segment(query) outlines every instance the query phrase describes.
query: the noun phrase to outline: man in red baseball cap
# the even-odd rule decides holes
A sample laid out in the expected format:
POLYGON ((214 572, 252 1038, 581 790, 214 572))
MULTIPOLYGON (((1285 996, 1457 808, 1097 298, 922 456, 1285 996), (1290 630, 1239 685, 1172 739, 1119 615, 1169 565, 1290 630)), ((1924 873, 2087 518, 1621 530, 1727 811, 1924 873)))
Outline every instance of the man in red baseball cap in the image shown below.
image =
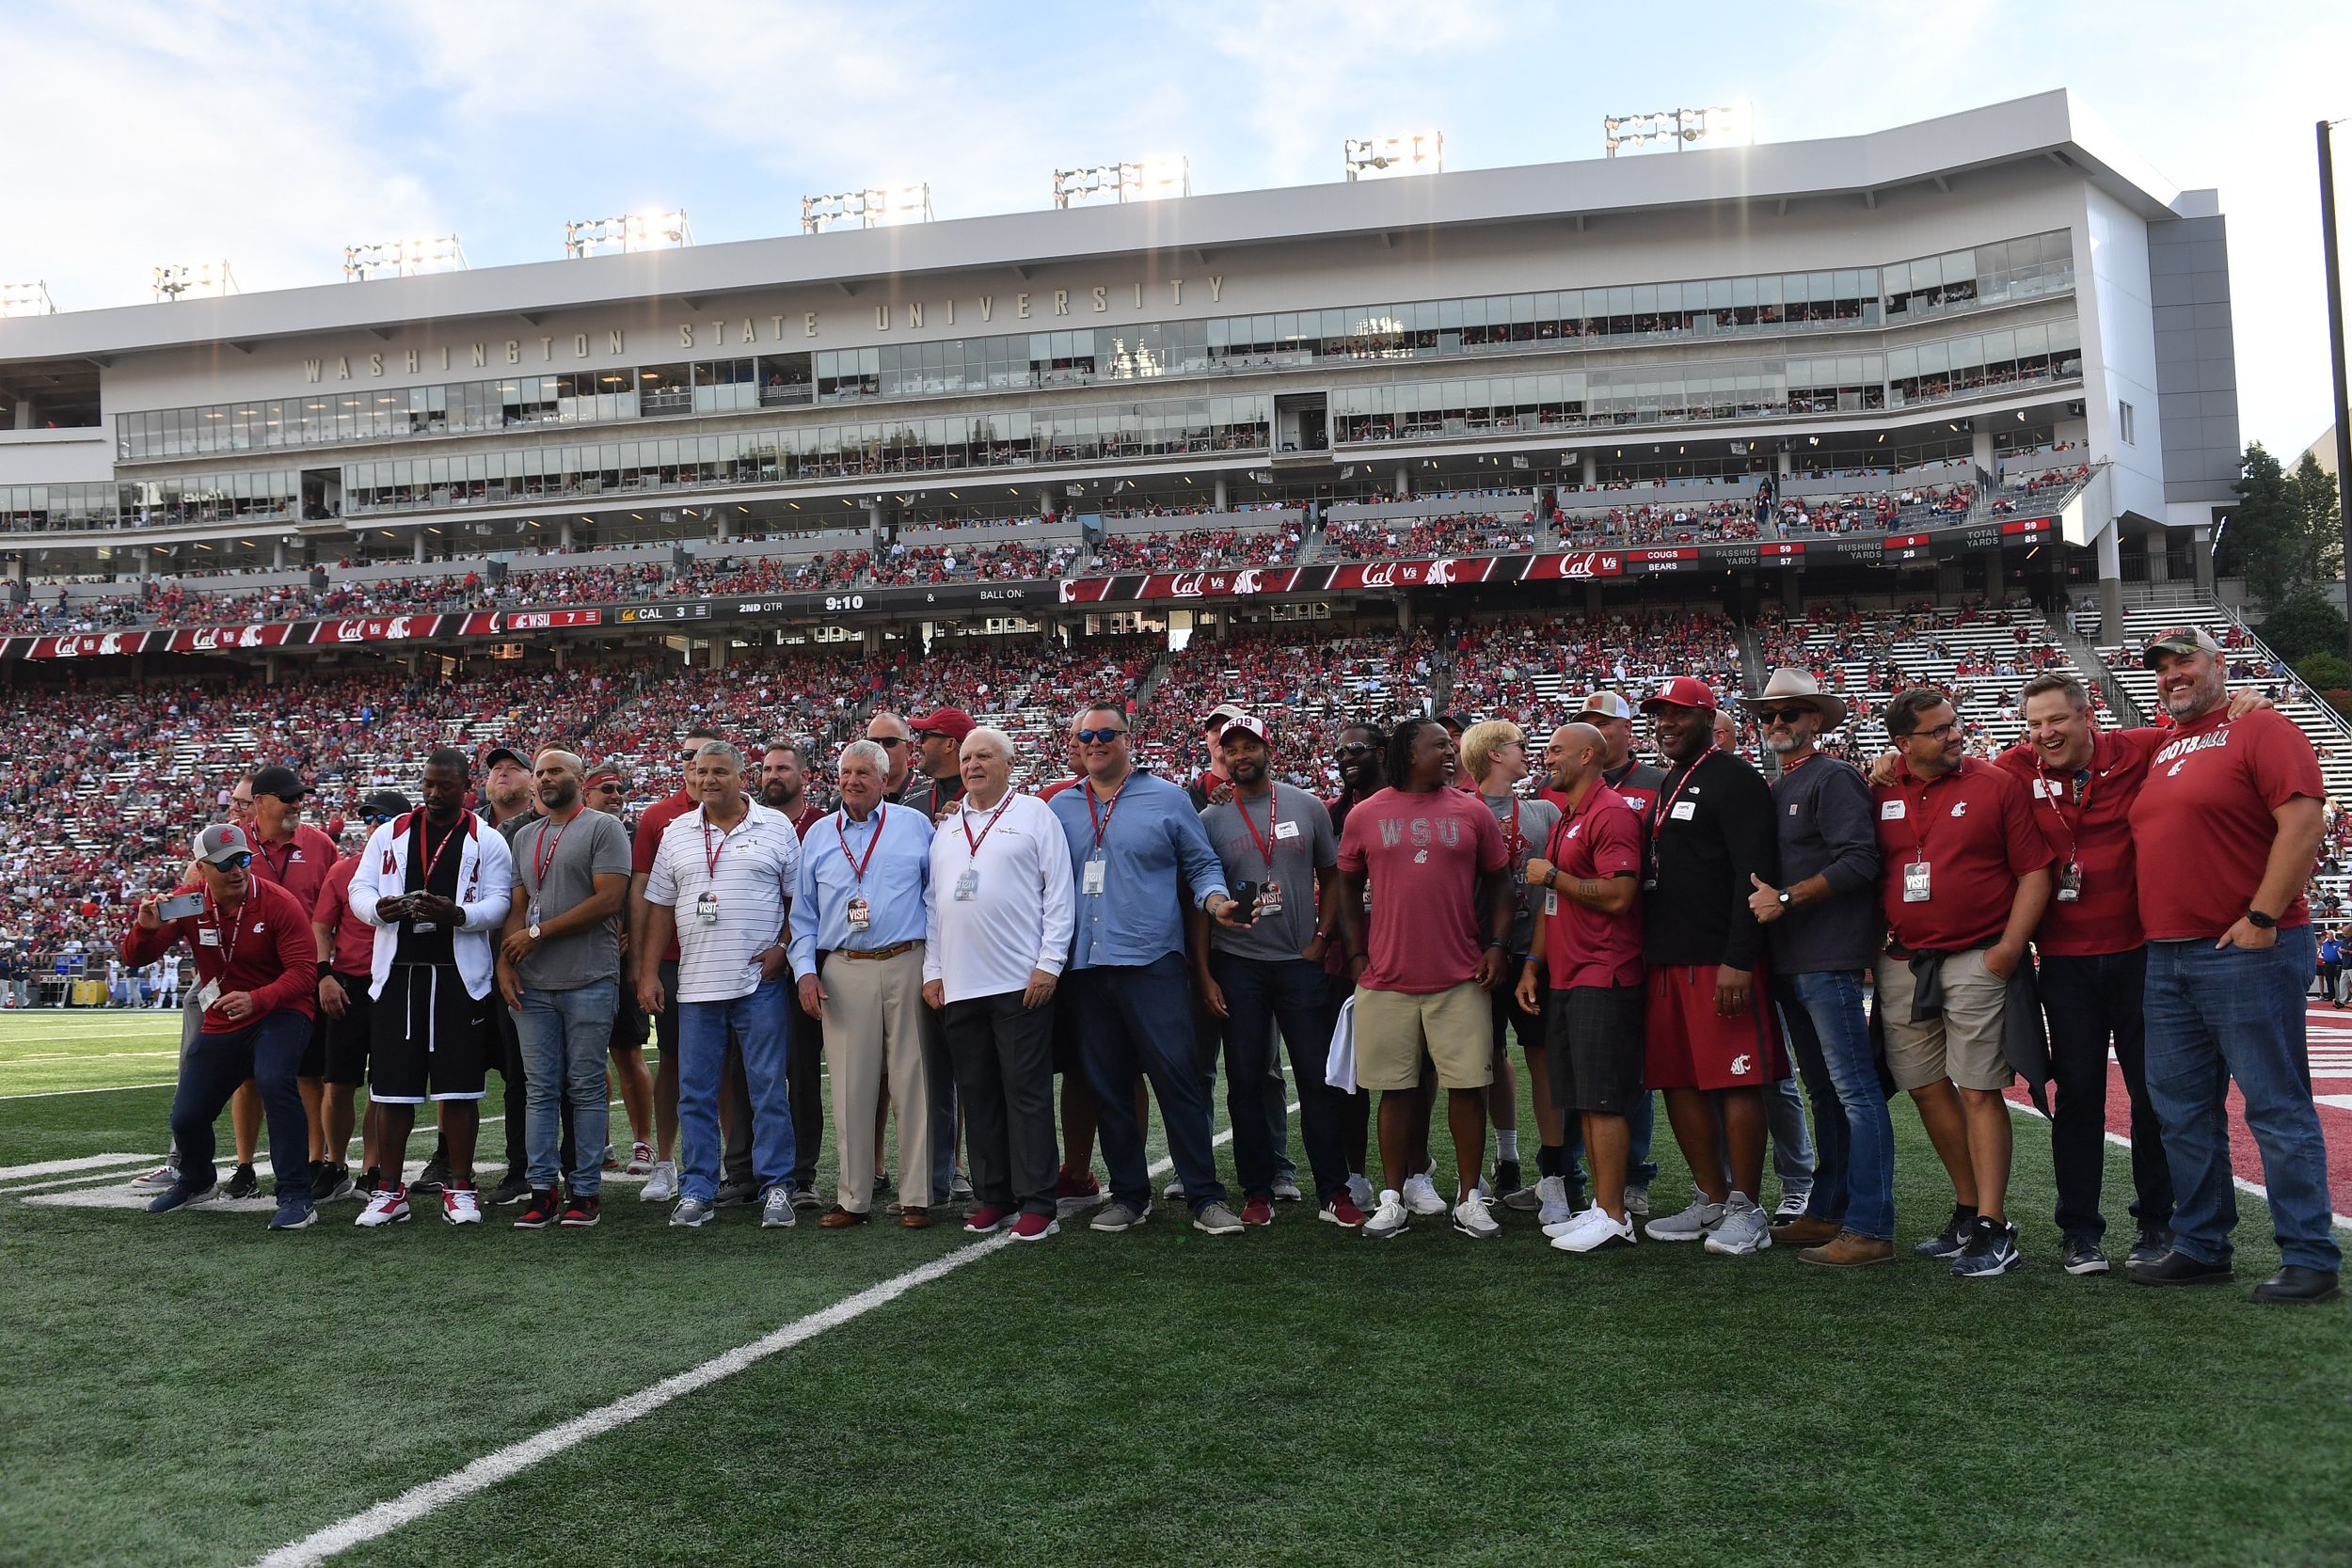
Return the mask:
POLYGON ((1770 1247, 1769 1220, 1757 1204, 1767 1125, 1763 1088, 1788 1073, 1786 1055, 1757 975, 1766 939, 1746 900, 1756 876, 1777 886, 1778 845, 1770 789, 1751 764, 1716 744, 1717 700, 1708 686, 1693 677, 1677 675, 1641 704, 1670 767, 1650 807, 1645 878, 1645 956, 1649 967, 1645 1039, 1645 1082, 1665 1093, 1668 1115, 1700 1193, 1690 1209, 1650 1221, 1645 1232, 1655 1241, 1705 1241, 1708 1251, 1740 1256, 1770 1247))
POLYGON ((960 806, 965 788, 960 773, 961 743, 977 726, 969 713, 961 709, 944 707, 908 721, 916 752, 913 765, 914 775, 902 797, 904 805, 922 812, 934 823, 942 822, 960 806))

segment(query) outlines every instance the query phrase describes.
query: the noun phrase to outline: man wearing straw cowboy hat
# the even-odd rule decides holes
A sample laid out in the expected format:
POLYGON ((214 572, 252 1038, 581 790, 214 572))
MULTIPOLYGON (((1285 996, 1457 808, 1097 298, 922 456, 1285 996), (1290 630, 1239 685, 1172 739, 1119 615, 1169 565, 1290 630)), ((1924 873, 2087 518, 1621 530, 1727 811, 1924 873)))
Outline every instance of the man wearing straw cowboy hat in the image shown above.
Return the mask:
POLYGON ((1772 991, 1813 1107, 1817 1150, 1816 1179, 1805 1213, 1775 1227, 1775 1241, 1809 1243, 1799 1260, 1835 1268, 1893 1261, 1892 1130, 1863 1014, 1862 977, 1875 959, 1881 927, 1875 891, 1881 860, 1876 838, 1876 810, 1869 785, 1856 769, 1818 751, 1819 736, 1845 723, 1847 705, 1802 670, 1775 669, 1760 694, 1740 700, 1756 720, 1781 770, 1772 787, 1781 886, 1754 878, 1749 905, 1771 941, 1772 991))

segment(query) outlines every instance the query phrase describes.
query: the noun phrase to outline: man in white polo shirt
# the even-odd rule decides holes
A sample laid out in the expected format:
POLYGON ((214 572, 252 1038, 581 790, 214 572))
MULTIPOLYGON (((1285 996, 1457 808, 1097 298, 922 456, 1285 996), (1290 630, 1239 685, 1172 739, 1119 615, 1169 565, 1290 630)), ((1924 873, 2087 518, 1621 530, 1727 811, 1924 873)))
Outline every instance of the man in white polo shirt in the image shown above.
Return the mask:
POLYGON ((680 1057, 681 1197, 670 1219, 673 1226, 700 1227, 714 1212, 723 1145, 717 1106, 731 1028, 739 1044, 752 1108, 754 1172, 763 1197, 762 1227, 793 1226, 789 1181, 795 1152, 787 1083, 791 984, 785 931, 786 911, 800 870, 801 840, 789 818, 746 798, 741 757, 733 747, 714 739, 700 748, 690 775, 701 804, 665 829, 645 886, 649 921, 646 942, 636 950, 639 998, 649 1015, 670 1005, 657 970, 674 932, 680 952, 676 981, 680 1057))
POLYGON ((963 1110, 977 1206, 963 1228, 974 1233, 992 1232, 1010 1219, 1015 1239, 1034 1243, 1057 1232, 1057 1151, 1053 1109, 1053 998, 1067 958, 1074 916, 1073 875, 1062 829, 1043 801, 1010 791, 1013 741, 999 729, 972 729, 959 747, 963 796, 933 833, 926 907, 923 1000, 940 1014, 963 1110))

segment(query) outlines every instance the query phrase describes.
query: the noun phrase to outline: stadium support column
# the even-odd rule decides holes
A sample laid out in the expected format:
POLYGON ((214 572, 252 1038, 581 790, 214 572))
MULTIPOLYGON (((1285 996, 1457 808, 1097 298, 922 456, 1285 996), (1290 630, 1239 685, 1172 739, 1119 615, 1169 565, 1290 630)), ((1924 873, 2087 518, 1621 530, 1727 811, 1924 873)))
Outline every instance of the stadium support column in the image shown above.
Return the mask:
POLYGON ((1214 508, 1216 512, 1223 513, 1230 510, 1228 482, 1226 478, 1220 475, 1214 480, 1214 508))
POLYGON ((566 517, 561 521, 559 528, 559 549, 568 553, 574 546, 574 525, 572 519, 566 517))
POLYGON ((1404 499, 1409 498, 1411 491, 1409 468, 1400 465, 1394 471, 1392 489, 1392 496, 1397 499, 1404 499))
POLYGON ((726 669, 730 638, 723 631, 711 637, 707 642, 707 667, 715 673, 726 669))
POLYGON ((2211 527, 2197 527, 2190 530, 2191 554, 2195 585, 2200 597, 2210 600, 2216 596, 2212 531, 2211 527))
POLYGON ((1582 488, 1589 491, 1597 483, 1597 455, 1587 451, 1581 457, 1580 483, 1582 488))
POLYGON ((2119 645, 2124 641, 2119 523, 2111 519, 2101 531, 2095 543, 2100 598, 2100 644, 2107 646, 2119 645))
POLYGON ((1791 565, 1783 568, 1781 578, 1781 595, 1785 618, 1791 623, 1802 621, 1804 613, 1803 567, 1791 565))
POLYGON ((421 528, 412 532, 412 562, 422 563, 426 558, 425 531, 421 528))
POLYGON ((273 540, 272 553, 273 559, 273 570, 283 571, 286 566, 286 540, 281 534, 273 540))
POLYGON ((1984 420, 1979 420, 1972 433, 1972 457, 1975 467, 1989 478, 1996 476, 1995 461, 1992 431, 1984 420))
POLYGON ((1414 622, 1414 610, 1409 594, 1400 593, 1396 597, 1397 623, 1400 631, 1410 631, 1414 622))

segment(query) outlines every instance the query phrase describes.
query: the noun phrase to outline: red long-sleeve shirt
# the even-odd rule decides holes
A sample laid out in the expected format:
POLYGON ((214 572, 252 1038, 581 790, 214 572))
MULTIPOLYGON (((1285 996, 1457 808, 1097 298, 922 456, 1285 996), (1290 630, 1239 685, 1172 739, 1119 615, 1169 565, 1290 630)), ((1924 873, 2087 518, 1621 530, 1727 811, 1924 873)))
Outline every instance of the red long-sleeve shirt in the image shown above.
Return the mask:
MULTIPOLYGON (((249 877, 246 895, 225 930, 215 910, 164 924, 157 931, 141 930, 135 923, 125 931, 119 950, 124 962, 137 967, 153 961, 184 940, 200 982, 218 980, 222 995, 241 990, 252 993, 257 1011, 244 1020, 230 1020, 215 1006, 203 1013, 203 1033, 232 1033, 271 1011, 287 1010, 314 1017, 317 956, 309 912, 286 888, 249 877)), ((174 894, 203 891, 193 883, 174 889, 174 894)))

